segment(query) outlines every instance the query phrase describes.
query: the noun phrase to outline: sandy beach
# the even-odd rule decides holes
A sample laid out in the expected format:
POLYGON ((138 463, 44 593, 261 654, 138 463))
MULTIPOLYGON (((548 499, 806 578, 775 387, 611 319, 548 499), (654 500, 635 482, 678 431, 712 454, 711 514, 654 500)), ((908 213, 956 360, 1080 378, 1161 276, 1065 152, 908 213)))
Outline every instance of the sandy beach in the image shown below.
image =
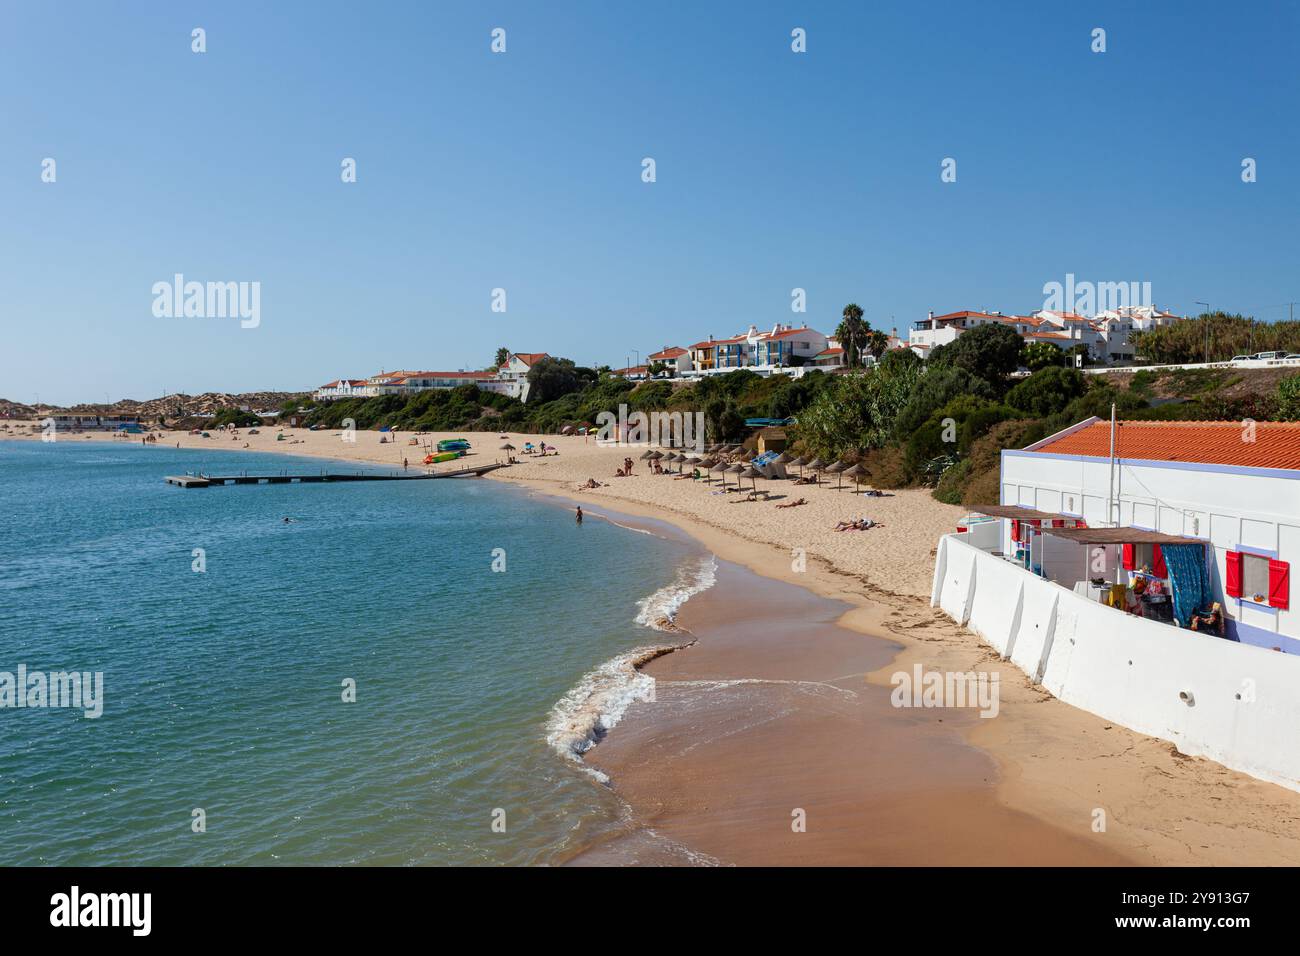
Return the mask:
MULTIPOLYGON (((500 445, 546 441, 559 455, 527 458, 490 476, 575 501, 595 515, 605 508, 673 523, 727 562, 844 605, 839 620, 815 622, 782 640, 755 638, 765 596, 757 588, 740 615, 704 594, 687 604, 677 623, 708 638, 645 666, 672 702, 674 681, 759 681, 715 706, 687 714, 669 705, 638 704, 590 756, 639 815, 677 840, 726 863, 1040 863, 1256 865, 1300 863, 1300 795, 1175 751, 1170 744, 1127 731, 1054 699, 928 604, 937 537, 953 530, 962 512, 916 489, 872 499, 829 488, 760 481, 772 491, 772 501, 744 502, 700 483, 651 475, 639 460, 632 478, 613 477, 624 457, 638 458, 644 448, 603 447, 577 436, 419 435, 419 442, 468 436, 476 453, 456 466, 506 460, 500 445), (918 663, 928 670, 998 673, 1001 710, 993 720, 956 708, 902 710, 888 706, 890 675, 918 663), (687 745, 702 725, 726 728, 742 711, 786 716, 705 735, 706 746, 692 751, 687 745), (820 806, 805 834, 789 838, 791 807, 820 806), (840 689, 806 696, 774 689, 780 681, 821 683, 840 689), (702 826, 700 806, 729 804, 727 825, 702 826), (834 523, 865 515, 881 524, 869 531, 836 533, 834 523), (855 635, 885 640, 902 651, 883 655, 855 635), (775 506, 800 496, 809 504, 787 510, 775 506), (1105 812, 1105 832, 1094 830, 1098 809, 1105 812), (909 756, 942 753, 923 766, 909 756), (866 732, 891 720, 889 735, 866 732), (604 486, 579 492, 590 477, 604 486), (840 690, 859 691, 851 706, 840 690)), ((251 450, 402 467, 423 457, 404 434, 385 444, 375 432, 358 432, 354 444, 333 432, 267 428, 255 436, 165 434, 166 446, 195 449, 194 470, 204 468, 202 450, 251 450)), ((59 434, 58 441, 110 441, 150 453, 137 436, 120 439, 59 434)))

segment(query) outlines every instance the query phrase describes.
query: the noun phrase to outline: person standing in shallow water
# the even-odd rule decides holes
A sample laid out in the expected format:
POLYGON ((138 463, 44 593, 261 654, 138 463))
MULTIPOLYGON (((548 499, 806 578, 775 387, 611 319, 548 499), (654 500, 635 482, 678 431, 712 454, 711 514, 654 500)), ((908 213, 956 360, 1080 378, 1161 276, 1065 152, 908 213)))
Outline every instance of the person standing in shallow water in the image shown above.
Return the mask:
POLYGON ((580 525, 583 520, 583 511, 579 505, 576 510, 576 524, 580 525))

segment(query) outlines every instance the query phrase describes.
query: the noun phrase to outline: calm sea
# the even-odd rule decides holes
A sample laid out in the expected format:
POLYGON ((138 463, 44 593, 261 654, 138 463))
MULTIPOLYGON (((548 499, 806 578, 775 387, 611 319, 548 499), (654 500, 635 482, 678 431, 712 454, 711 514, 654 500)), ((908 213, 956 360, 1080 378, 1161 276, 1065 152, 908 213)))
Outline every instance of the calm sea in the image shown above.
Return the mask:
POLYGON ((357 470, 316 460, 232 452, 200 452, 70 439, 51 443, 0 441, 0 671, 102 671, 103 715, 95 720, 68 709, 0 709, 0 835, 8 862, 18 864, 416 864, 553 862, 624 823, 624 806, 572 753, 644 688, 625 664, 635 649, 672 642, 644 624, 710 583, 710 558, 682 540, 590 519, 577 528, 570 510, 491 480, 226 487, 187 491, 164 484, 161 477, 201 467, 211 472, 357 470), (195 809, 202 809, 207 832, 194 833, 195 809), (355 681, 355 702, 343 702, 347 680, 355 681))

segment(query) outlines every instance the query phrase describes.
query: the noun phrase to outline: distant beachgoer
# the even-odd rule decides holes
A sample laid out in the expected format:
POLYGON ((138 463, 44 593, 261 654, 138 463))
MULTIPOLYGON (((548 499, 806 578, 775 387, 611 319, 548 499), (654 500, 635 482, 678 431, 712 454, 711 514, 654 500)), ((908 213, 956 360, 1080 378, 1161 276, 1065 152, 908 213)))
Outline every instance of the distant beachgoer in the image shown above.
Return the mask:
POLYGON ((404 470, 407 470, 409 466, 409 460, 405 457, 404 456, 403 463, 404 470))
POLYGON ((805 498, 800 498, 790 502, 776 504, 776 508, 790 508, 808 504, 805 498))
POLYGON ((576 510, 576 523, 580 525, 583 520, 583 511, 579 505, 576 510))

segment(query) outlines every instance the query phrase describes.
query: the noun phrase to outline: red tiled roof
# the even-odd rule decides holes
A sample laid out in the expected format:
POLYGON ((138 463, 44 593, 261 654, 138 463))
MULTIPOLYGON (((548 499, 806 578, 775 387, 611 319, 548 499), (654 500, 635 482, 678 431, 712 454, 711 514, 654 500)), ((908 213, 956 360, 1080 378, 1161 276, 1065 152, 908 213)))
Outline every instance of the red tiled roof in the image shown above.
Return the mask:
POLYGON ((819 357, 841 354, 844 352, 844 348, 836 346, 838 347, 830 347, 819 353, 816 357, 821 358, 819 357))
POLYGON ((686 349, 674 346, 648 356, 649 359, 660 359, 675 358, 680 356, 686 354, 686 349))
POLYGON ((769 333, 766 337, 770 339, 776 339, 785 338, 798 335, 823 335, 812 328, 803 328, 789 329, 780 331, 773 334, 769 333))
POLYGON ((543 358, 548 357, 548 353, 513 353, 512 357, 518 359, 525 364, 530 366, 543 358))
POLYGON ((412 373, 406 378, 454 378, 477 379, 487 379, 495 377, 496 373, 488 371, 423 371, 416 373, 412 373))
MULTIPOLYGON (((1116 449, 1119 458, 1300 470, 1300 422, 1256 422, 1252 431, 1238 421, 1143 422, 1124 421, 1118 423, 1116 449)), ((1098 421, 1054 440, 1049 439, 1033 451, 1107 459, 1110 453, 1110 426, 1108 421, 1098 421)))

